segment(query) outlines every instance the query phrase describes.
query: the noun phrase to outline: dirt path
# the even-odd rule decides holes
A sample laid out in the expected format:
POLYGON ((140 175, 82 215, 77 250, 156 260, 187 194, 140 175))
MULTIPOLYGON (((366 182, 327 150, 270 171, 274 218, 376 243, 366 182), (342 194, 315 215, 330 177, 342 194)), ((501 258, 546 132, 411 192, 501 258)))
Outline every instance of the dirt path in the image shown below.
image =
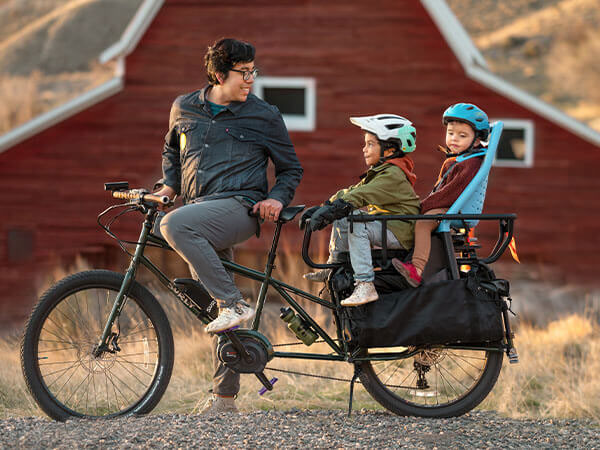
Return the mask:
POLYGON ((358 411, 349 419, 343 411, 291 411, 259 411, 237 415, 226 414, 210 417, 195 415, 156 415, 101 421, 71 420, 64 423, 52 422, 43 418, 15 418, 0 421, 0 447, 5 448, 141 448, 320 448, 555 448, 561 447, 578 448, 600 448, 600 430, 597 424, 583 420, 522 420, 508 419, 491 412, 477 412, 457 418, 434 420, 395 416, 384 412, 358 411))

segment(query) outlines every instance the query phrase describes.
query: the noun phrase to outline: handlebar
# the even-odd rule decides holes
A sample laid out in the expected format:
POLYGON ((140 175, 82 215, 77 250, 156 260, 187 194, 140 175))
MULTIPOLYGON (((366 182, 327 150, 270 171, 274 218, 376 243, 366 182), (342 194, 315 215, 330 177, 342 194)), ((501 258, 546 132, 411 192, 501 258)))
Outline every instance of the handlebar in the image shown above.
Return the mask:
POLYGON ((168 205, 171 201, 168 196, 159 196, 152 194, 146 192, 142 190, 130 190, 128 191, 120 191, 112 192, 112 197, 120 199, 135 200, 139 199, 146 202, 157 203, 157 204, 168 205))

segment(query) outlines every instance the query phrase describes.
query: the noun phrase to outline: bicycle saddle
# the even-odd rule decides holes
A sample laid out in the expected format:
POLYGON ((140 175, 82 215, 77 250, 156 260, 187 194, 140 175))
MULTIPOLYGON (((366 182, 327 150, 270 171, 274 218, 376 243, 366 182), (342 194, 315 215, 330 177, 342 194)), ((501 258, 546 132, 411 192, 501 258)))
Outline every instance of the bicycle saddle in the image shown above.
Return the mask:
POLYGON ((294 219, 298 213, 299 213, 305 209, 305 205, 299 205, 295 206, 292 206, 282 209, 281 213, 280 213, 278 221, 283 222, 281 223, 286 223, 294 219))

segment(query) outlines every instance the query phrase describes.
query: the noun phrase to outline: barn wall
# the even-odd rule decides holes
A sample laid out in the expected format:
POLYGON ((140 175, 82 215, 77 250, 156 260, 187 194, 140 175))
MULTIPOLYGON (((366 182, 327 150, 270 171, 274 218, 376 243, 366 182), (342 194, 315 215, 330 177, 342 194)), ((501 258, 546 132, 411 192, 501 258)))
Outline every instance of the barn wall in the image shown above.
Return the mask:
MULTIPOLYGON (((4 288, 0 296, 2 316, 16 316, 29 308, 41 273, 56 261, 69 260, 79 249, 90 255, 103 255, 113 244, 96 225, 96 214, 111 203, 108 194, 101 189, 103 181, 128 179, 132 186, 150 186, 160 175, 160 155, 171 103, 175 96, 204 86, 203 56, 207 45, 220 37, 234 36, 257 45, 257 65, 265 76, 313 76, 317 81, 317 130, 312 133, 290 133, 306 173, 293 203, 318 204, 342 186, 353 184, 364 168, 361 152, 362 133, 348 122, 348 116, 390 112, 408 116, 418 128, 418 145, 414 157, 418 179, 416 190, 422 197, 430 190, 443 158, 434 148, 443 141, 442 112, 452 102, 467 101, 481 105, 491 117, 527 118, 535 121, 535 159, 533 169, 493 168, 485 213, 516 212, 519 252, 524 262, 559 265, 569 279, 593 279, 600 242, 595 232, 600 214, 596 197, 600 184, 594 171, 600 166, 600 152, 598 148, 469 79, 423 8, 415 1, 382 0, 366 2, 281 1, 277 2, 217 1, 167 0, 135 51, 128 58, 125 91, 0 154, 0 189, 7 195, 8 215, 0 225, 0 275, 4 288), (33 252, 23 261, 8 260, 8 230, 23 230, 33 237, 33 252)), ((272 227, 266 226, 261 240, 251 239, 244 248, 261 251, 267 248, 272 227)), ((300 236, 296 226, 288 225, 282 234, 288 248, 297 248, 300 236)), ((480 238, 486 243, 493 235, 495 228, 481 227, 480 238)), ((125 228, 135 235, 136 221, 125 221, 125 228)), ((96 256, 102 264, 110 261, 96 256)))

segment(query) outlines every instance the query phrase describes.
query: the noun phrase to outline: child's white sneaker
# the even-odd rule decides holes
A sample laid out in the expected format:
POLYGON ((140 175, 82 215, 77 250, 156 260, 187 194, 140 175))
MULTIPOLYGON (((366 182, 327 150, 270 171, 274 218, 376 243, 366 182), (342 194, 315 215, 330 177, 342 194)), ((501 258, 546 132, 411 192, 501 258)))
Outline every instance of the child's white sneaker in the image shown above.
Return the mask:
POLYGON ((243 300, 239 300, 233 306, 220 309, 218 317, 207 325, 206 330, 209 333, 217 333, 241 324, 241 323, 254 317, 255 311, 250 305, 243 300))
POLYGON ((357 281, 355 288, 352 294, 347 298, 341 301, 341 306, 357 306, 365 304, 371 302, 375 301, 379 298, 373 282, 365 282, 357 281))
POLYGON ((316 282, 325 282, 331 273, 331 269, 324 269, 314 272, 307 273, 303 275, 303 278, 309 281, 316 282))

